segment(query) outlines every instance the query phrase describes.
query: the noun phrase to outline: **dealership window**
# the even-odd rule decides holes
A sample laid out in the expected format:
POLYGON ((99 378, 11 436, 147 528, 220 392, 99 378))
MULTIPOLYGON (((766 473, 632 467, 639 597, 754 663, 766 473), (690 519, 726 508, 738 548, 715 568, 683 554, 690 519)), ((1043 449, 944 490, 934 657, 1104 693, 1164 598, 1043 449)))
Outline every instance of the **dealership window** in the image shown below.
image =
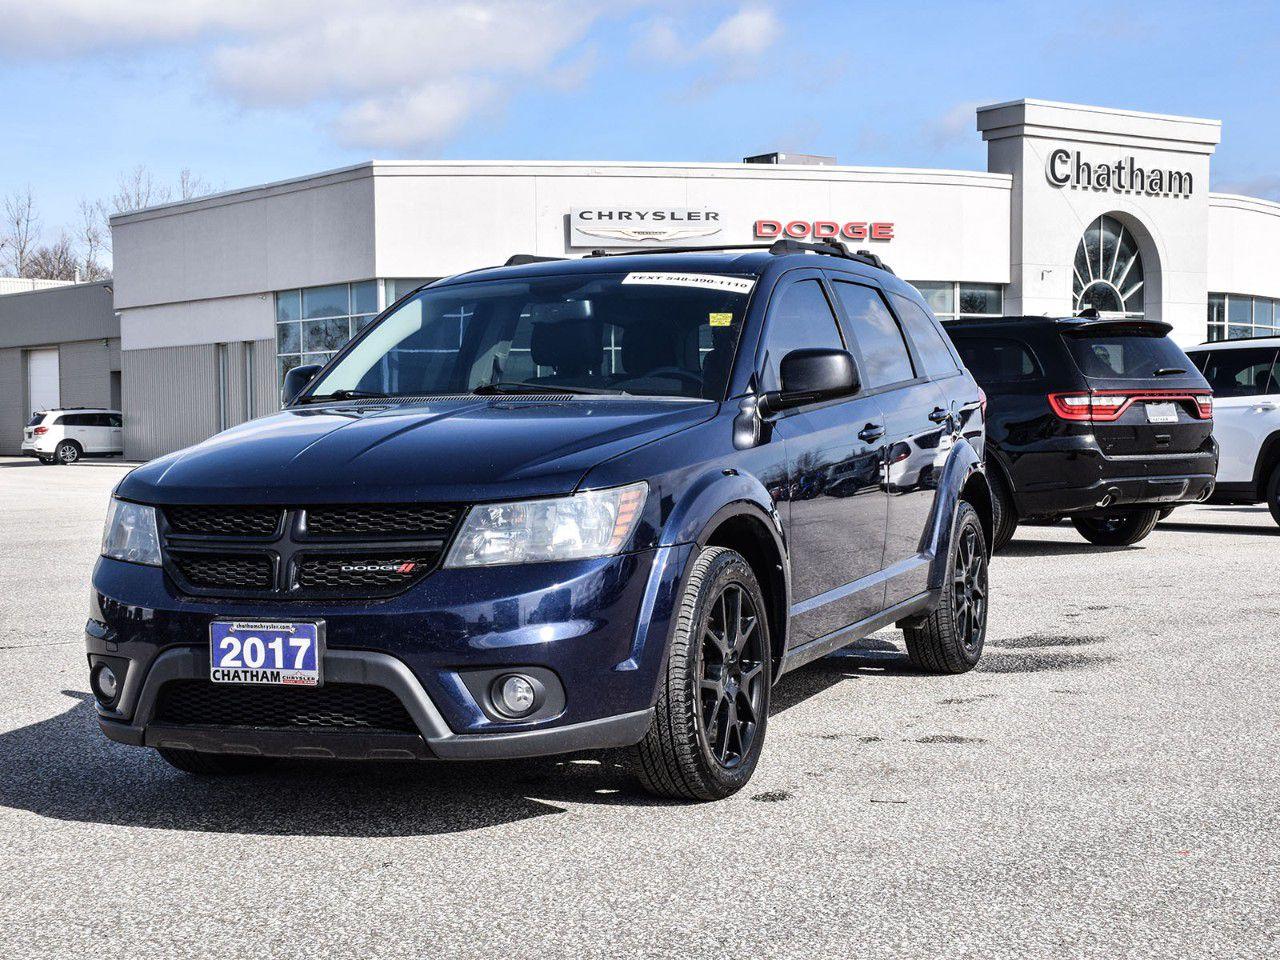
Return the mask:
POLYGON ((281 381, 288 370, 302 364, 324 364, 378 313, 380 309, 425 281, 407 278, 402 279, 372 280, 280 291, 275 294, 278 373, 281 381))
POLYGON ((973 318, 1003 315, 1003 285, 951 282, 923 281, 913 281, 912 285, 920 292, 932 311, 940 320, 973 318))
POLYGON ((1092 307, 1100 313, 1122 314, 1133 317, 1141 317, 1144 311, 1145 291, 1144 269, 1136 238, 1113 217, 1101 216, 1090 224, 1078 244, 1073 265, 1073 294, 1076 312, 1092 307))
POLYGON ((1209 341, 1280 335, 1280 300, 1239 294, 1211 293, 1208 299, 1207 329, 1209 341))

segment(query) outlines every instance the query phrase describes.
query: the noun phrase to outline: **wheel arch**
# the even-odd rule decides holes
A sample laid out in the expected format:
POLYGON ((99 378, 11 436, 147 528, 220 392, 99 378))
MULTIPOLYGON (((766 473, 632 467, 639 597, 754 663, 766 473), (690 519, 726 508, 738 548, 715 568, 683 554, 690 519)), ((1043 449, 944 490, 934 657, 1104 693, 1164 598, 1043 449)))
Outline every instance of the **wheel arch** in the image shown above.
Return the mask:
POLYGON ((754 503, 739 501, 724 506, 709 519, 698 538, 699 547, 727 547, 742 555, 755 574, 765 598, 775 679, 786 647, 790 603, 789 566, 784 542, 768 517, 754 503))
POLYGON ((991 496, 982 460, 973 446, 965 438, 957 441, 941 474, 930 529, 926 533, 925 549, 933 557, 927 585, 932 589, 939 589, 945 581, 947 563, 954 531, 954 521, 958 503, 963 500, 972 504, 979 514, 989 550, 992 541, 993 519, 991 496))
POLYGON ((1254 480, 1255 494, 1260 500, 1266 497, 1266 485, 1271 475, 1280 465, 1280 430, 1276 430, 1264 439, 1260 446, 1254 472, 1254 480))

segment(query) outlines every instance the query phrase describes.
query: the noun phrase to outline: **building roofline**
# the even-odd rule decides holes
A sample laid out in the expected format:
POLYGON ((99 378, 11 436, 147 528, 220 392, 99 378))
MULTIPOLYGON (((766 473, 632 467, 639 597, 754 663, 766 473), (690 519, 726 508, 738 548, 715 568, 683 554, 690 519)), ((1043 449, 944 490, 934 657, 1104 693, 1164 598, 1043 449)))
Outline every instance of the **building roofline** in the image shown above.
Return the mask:
POLYGON ((111 279, 93 281, 86 281, 79 283, 67 283, 30 290, 16 291, 8 293, 0 293, 0 298, 6 299, 15 297, 38 296, 83 289, 97 286, 106 289, 108 293, 113 293, 113 283, 111 279))
POLYGON ((856 166, 851 165, 749 164, 738 162, 465 160, 371 160, 297 177, 223 191, 197 198, 157 205, 112 216, 109 223, 114 226, 290 192, 305 190, 327 185, 378 176, 452 176, 487 175, 507 168, 519 175, 563 176, 598 174, 652 176, 685 172, 690 175, 758 180, 855 181, 864 179, 927 183, 967 181, 974 186, 1011 190, 1011 175, 977 170, 856 166))
POLYGON ((983 105, 976 108, 978 114, 992 110, 1021 105, 1047 107, 1078 112, 1125 116, 1134 118, 1197 123, 1221 127, 1221 120, 1191 116, 1131 110, 1093 105, 1033 98, 1018 99, 983 105))
POLYGON ((1262 208, 1258 211, 1273 215, 1280 216, 1280 202, 1267 199, 1231 193, 1216 192, 1210 191, 1208 195, 1210 206, 1237 207, 1245 206, 1262 208))

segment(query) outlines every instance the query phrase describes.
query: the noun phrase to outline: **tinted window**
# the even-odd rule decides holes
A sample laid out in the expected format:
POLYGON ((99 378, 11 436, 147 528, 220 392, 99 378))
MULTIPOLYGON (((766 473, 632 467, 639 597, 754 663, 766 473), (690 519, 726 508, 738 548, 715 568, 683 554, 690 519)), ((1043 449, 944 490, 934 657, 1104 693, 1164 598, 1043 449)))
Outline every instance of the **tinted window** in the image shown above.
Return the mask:
POLYGON ((122 414, 109 414, 107 417, 107 425, 114 428, 122 428, 122 414))
POLYGON ((915 375, 908 350, 898 324, 875 289, 851 283, 836 281, 834 286, 849 321, 851 338, 857 342, 864 360, 866 385, 872 388, 912 379, 915 375))
POLYGON ((1042 371, 1036 359, 1025 345, 1013 339, 990 337, 972 337, 956 335, 954 341, 965 365, 979 382, 1031 380, 1042 376, 1042 371))
POLYGON ((958 367, 941 331, 920 305, 913 301, 895 294, 894 298, 901 318, 922 362, 926 374, 935 377, 942 377, 956 372, 958 367))
POLYGON ((393 395, 434 395, 466 392, 511 383, 620 392, 649 396, 722 397, 753 281, 743 277, 644 272, 483 281, 428 288, 408 298, 364 333, 314 386, 316 395, 343 390, 371 391, 393 395))
POLYGON ((1166 337, 1146 335, 1138 332, 1110 334, 1089 332, 1081 335, 1066 335, 1064 339, 1082 373, 1091 379, 1147 379, 1156 377, 1158 370, 1192 370, 1194 365, 1178 346, 1166 337))
POLYGON ((27 424, 27 426, 32 427, 40 425, 45 418, 46 414, 42 412, 35 413, 27 424))
POLYGON ((1276 349, 1258 348, 1254 349, 1233 349, 1209 351, 1206 356, 1195 358, 1204 361, 1203 373, 1217 397, 1249 396, 1280 393, 1280 386, 1277 382, 1276 359, 1276 349))
POLYGON ((804 348, 823 348, 844 349, 834 314, 818 279, 798 281, 785 288, 772 306, 768 327, 764 365, 764 387, 766 391, 780 389, 778 367, 783 357, 793 350, 804 348))

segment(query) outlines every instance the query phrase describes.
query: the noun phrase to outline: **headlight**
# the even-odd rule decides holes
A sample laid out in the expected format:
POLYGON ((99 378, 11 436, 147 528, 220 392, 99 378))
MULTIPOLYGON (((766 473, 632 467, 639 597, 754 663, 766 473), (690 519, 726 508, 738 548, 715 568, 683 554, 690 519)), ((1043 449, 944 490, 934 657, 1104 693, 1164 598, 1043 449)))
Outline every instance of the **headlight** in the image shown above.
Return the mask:
POLYGON ((628 541, 639 519, 647 495, 647 485, 642 482, 621 487, 585 492, 562 498, 480 505, 471 508, 445 563, 448 568, 591 558, 617 554, 628 541))
POLYGON ((103 556, 129 562, 160 566, 161 559, 154 507, 118 500, 113 497, 110 503, 104 528, 101 552, 103 556))

